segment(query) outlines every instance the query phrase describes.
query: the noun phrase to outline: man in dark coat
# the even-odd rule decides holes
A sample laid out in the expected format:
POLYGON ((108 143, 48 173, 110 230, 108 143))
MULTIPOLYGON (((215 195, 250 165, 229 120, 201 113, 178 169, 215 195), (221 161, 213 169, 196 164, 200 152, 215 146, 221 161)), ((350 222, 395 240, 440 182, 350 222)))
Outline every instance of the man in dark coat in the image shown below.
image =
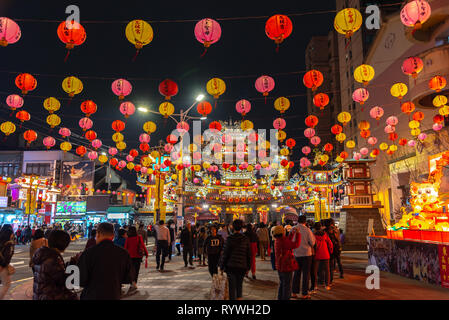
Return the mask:
POLYGON ((79 260, 78 265, 80 272, 80 285, 83 289, 81 296, 81 300, 119 300, 121 296, 121 284, 130 284, 134 276, 134 271, 129 253, 124 248, 114 245, 113 241, 114 237, 114 228, 112 224, 108 223, 100 223, 97 229, 96 238, 97 244, 84 251, 79 260))
POLYGON ((242 286, 244 277, 251 267, 251 254, 250 241, 248 237, 244 235, 241 231, 243 227, 243 221, 238 219, 233 221, 233 233, 227 238, 224 247, 222 262, 220 268, 221 270, 226 272, 228 276, 229 288, 229 296, 230 300, 240 300, 242 297, 242 286))
POLYGON ((189 255, 189 263, 192 268, 193 266, 193 259, 192 257, 193 253, 194 235, 191 224, 190 222, 186 222, 186 227, 182 230, 181 235, 181 245, 183 249, 183 257, 185 265, 186 268, 187 266, 187 255, 189 255))
POLYGON ((60 230, 54 230, 49 234, 48 247, 43 246, 36 251, 33 257, 33 273, 34 277, 33 290, 33 300, 78 300, 77 294, 67 288, 66 285, 67 274, 65 274, 65 266, 63 258, 61 255, 70 243, 70 237, 67 232, 60 230))

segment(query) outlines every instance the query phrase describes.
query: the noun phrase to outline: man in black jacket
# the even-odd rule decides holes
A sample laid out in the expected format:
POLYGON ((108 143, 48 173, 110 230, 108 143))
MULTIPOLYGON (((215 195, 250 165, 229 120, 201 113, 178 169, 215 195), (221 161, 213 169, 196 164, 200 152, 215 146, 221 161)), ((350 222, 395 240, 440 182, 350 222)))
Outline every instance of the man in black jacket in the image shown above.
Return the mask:
POLYGON ((209 272, 212 276, 218 273, 218 266, 224 243, 222 236, 217 234, 217 226, 213 225, 210 228, 210 236, 207 237, 204 243, 204 254, 207 255, 209 272))
POLYGON ((250 241, 241 231, 243 227, 243 221, 238 219, 233 221, 233 232, 227 239, 225 243, 222 262, 220 268, 221 270, 226 272, 228 276, 229 288, 229 296, 230 300, 241 300, 242 296, 242 289, 243 279, 245 275, 249 270, 251 266, 251 256, 250 241))
POLYGON ((80 286, 84 288, 80 296, 81 300, 119 300, 121 295, 121 284, 126 283, 131 283, 134 271, 130 257, 128 253, 125 249, 113 244, 114 232, 114 228, 112 224, 108 223, 100 223, 97 229, 96 238, 97 244, 84 251, 79 260, 78 265, 80 272, 80 286))
POLYGON ((189 263, 192 269, 193 267, 193 257, 192 259, 193 251, 194 236, 190 222, 186 222, 186 227, 182 230, 181 235, 181 245, 183 249, 183 258, 185 263, 185 267, 187 267, 187 253, 189 256, 189 263))

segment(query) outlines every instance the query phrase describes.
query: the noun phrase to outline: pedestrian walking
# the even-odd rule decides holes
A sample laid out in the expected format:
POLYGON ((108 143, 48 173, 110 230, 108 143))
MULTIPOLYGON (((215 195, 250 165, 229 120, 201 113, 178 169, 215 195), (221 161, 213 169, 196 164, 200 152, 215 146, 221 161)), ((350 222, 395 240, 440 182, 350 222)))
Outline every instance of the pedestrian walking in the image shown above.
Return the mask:
POLYGON ((235 219, 232 225, 233 229, 233 233, 229 235, 225 243, 223 251, 223 256, 220 268, 222 272, 226 272, 227 274, 229 286, 229 296, 230 300, 241 300, 243 292, 242 291, 243 281, 245 274, 251 269, 251 255, 252 257, 249 238, 247 237, 241 232, 243 228, 243 221, 239 219, 235 219))
POLYGON ((290 300, 292 293, 292 279, 293 273, 298 267, 292 251, 300 246, 301 239, 301 235, 298 229, 294 229, 287 237, 285 228, 282 226, 276 226, 273 230, 273 236, 275 239, 275 252, 276 268, 278 272, 279 278, 278 300, 290 300))
POLYGON ((268 230, 266 226, 263 222, 261 222, 258 227, 256 233, 258 237, 259 243, 259 248, 261 260, 264 261, 266 260, 266 254, 268 249, 269 239, 269 235, 268 230))
POLYGON ((90 236, 87 242, 86 243, 84 251, 91 247, 95 245, 96 245, 96 235, 97 231, 96 229, 92 229, 90 236))
POLYGON ((302 296, 299 298, 304 299, 311 299, 310 295, 308 294, 309 288, 309 282, 310 274, 312 263, 312 259, 313 249, 315 245, 316 241, 312 231, 306 224, 306 215, 302 215, 298 217, 298 225, 294 228, 300 231, 301 238, 301 242, 299 247, 294 250, 294 255, 296 260, 298 264, 298 269, 294 273, 292 289, 292 297, 296 299, 301 289, 302 296), (302 277, 302 287, 301 284, 301 275, 302 277))
POLYGON ((334 283, 333 282, 333 275, 336 269, 336 266, 338 266, 340 274, 340 278, 343 278, 343 268, 341 262, 341 247, 340 236, 338 228, 336 228, 335 223, 333 219, 328 219, 325 230, 331 241, 333 246, 332 254, 330 256, 330 284, 334 283))
POLYGON ((165 222, 163 220, 159 220, 159 225, 157 229, 157 243, 156 264, 156 269, 162 271, 164 271, 165 260, 168 254, 168 249, 169 243, 171 243, 170 233, 169 229, 165 226, 165 222), (161 259, 161 254, 162 256, 162 262, 161 259))
POLYGON ((14 251, 15 242, 13 229, 11 225, 5 223, 0 230, 0 278, 2 286, 0 289, 0 300, 3 300, 10 287, 11 283, 11 277, 15 272, 15 268, 10 264, 14 251))
POLYGON ((198 256, 198 237, 200 225, 199 223, 195 223, 197 224, 192 228, 193 232, 193 240, 194 238, 193 247, 193 251, 194 261, 198 261, 200 260, 198 256))
POLYGON ((209 273, 213 276, 214 274, 218 274, 218 267, 221 255, 223 250, 224 242, 222 236, 217 234, 217 226, 213 225, 210 228, 210 235, 206 239, 204 243, 204 254, 207 255, 209 273))
POLYGON ((312 275, 313 273, 312 282, 312 287, 315 292, 316 290, 316 282, 318 270, 321 266, 324 272, 325 286, 326 290, 330 290, 330 279, 329 260, 333 250, 333 246, 331 241, 325 231, 321 230, 321 222, 316 222, 314 227, 315 231, 314 235, 316 240, 315 258, 315 262, 313 265, 312 275))
MULTIPOLYGON (((61 255, 68 246, 71 240, 69 234, 62 230, 54 230, 49 235, 48 246, 43 246, 38 249, 37 250, 32 258, 33 282, 33 300, 78 300, 77 294, 66 287, 66 283, 67 275, 63 257, 61 255)), ((37 229, 35 235, 36 237, 36 233, 41 229, 37 229)))
MULTIPOLYGON (((245 235, 247 236, 250 242, 251 254, 251 267, 252 279, 256 280, 256 257, 258 249, 257 248, 258 242, 259 240, 257 235, 252 225, 247 223, 245 235)), ((246 274, 246 277, 248 277, 249 270, 246 274)))
POLYGON ((218 235, 222 236, 222 237, 225 242, 229 234, 229 226, 226 224, 222 224, 224 225, 221 225, 219 232, 218 230, 218 235))
POLYGON ((170 234, 170 241, 168 245, 168 261, 170 262, 174 253, 174 248, 176 241, 176 235, 175 224, 173 220, 170 220, 168 223, 168 227, 170 234))
MULTIPOLYGON (((121 284, 133 283, 134 275, 134 270, 129 253, 125 249, 113 244, 114 232, 114 228, 112 224, 108 223, 100 223, 97 228, 97 232, 96 236, 97 244, 84 251, 80 257, 78 264, 80 272, 80 286, 84 288, 80 296, 81 300, 119 300, 121 295, 121 284)), ((128 293, 138 290, 135 282, 128 293)))
POLYGON ((125 229, 122 228, 118 230, 118 232, 117 236, 114 240, 114 244, 116 245, 124 248, 125 247, 125 243, 128 236, 127 237, 127 233, 125 229))
POLYGON ((188 223, 187 221, 185 228, 184 228, 181 233, 180 240, 181 246, 183 250, 183 258, 185 265, 185 269, 188 265, 188 261, 191 267, 193 267, 193 248, 194 236, 192 228, 192 226, 189 221, 188 223), (187 256, 189 256, 189 260, 188 259, 187 261, 187 256))
POLYGON ((32 263, 33 257, 35 253, 39 248, 44 247, 48 247, 48 240, 45 238, 44 233, 42 229, 37 229, 33 237, 30 247, 30 251, 29 253, 30 257, 29 266, 32 267, 33 265, 32 263))
POLYGON ((143 223, 142 222, 139 226, 137 233, 141 236, 146 246, 147 244, 148 246, 148 235, 143 223))
POLYGON ((135 226, 130 226, 128 230, 124 248, 127 250, 131 258, 134 269, 134 275, 133 282, 134 282, 133 286, 136 287, 137 283, 143 256, 148 257, 148 252, 146 247, 143 242, 143 240, 141 236, 137 234, 137 230, 135 226))
POLYGON ((206 260, 206 255, 204 251, 204 244, 207 237, 206 231, 205 227, 201 227, 198 236, 198 249, 199 265, 207 266, 205 262, 206 260))

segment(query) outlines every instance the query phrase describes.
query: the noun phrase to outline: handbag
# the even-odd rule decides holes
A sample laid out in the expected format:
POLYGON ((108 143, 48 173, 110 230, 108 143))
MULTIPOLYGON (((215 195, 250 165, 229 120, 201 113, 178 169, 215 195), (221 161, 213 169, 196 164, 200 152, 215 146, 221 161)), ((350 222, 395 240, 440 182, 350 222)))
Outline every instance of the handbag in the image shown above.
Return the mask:
POLYGON ((145 251, 141 246, 141 240, 140 242, 141 236, 138 236, 138 253, 140 257, 143 257, 145 255, 145 251))
POLYGON ((214 274, 212 280, 212 286, 210 292, 210 300, 229 300, 229 294, 228 281, 226 276, 221 274, 214 274))

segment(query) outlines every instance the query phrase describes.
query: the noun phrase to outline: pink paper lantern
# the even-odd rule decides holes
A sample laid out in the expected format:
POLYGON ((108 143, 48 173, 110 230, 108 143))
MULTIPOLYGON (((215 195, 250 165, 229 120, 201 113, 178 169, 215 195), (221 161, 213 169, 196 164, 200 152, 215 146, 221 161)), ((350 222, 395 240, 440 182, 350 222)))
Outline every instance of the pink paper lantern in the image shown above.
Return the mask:
POLYGON ((422 141, 423 141, 427 138, 427 134, 425 133, 421 133, 418 135, 418 139, 422 141))
POLYGON ((128 162, 133 162, 134 161, 134 157, 130 155, 128 155, 127 154, 126 159, 128 162))
POLYGON ((367 144, 374 145, 378 142, 376 141, 378 141, 376 137, 369 137, 367 141, 369 143, 367 144))
POLYGON ((357 161, 361 159, 362 155, 359 153, 355 153, 353 158, 357 161))
POLYGON ((193 155, 193 159, 196 160, 200 160, 202 157, 200 152, 194 152, 193 155))
POLYGON ((189 126, 187 122, 183 121, 182 121, 177 124, 177 131, 182 135, 188 132, 190 127, 189 126))
POLYGON ((236 107, 236 111, 242 115, 243 116, 245 116, 251 109, 251 104, 248 100, 242 99, 237 102, 235 106, 236 107))
POLYGON ((433 128, 434 131, 440 131, 443 127, 444 126, 440 123, 434 123, 432 128, 433 128))
POLYGON ((118 152, 118 150, 116 148, 112 147, 108 149, 108 153, 112 156, 116 155, 118 152))
POLYGON ((409 140, 407 144, 408 144, 409 147, 415 147, 416 143, 416 141, 414 140, 409 140))
POLYGON ((175 161, 179 159, 180 157, 180 153, 178 152, 173 152, 172 151, 171 156, 172 161, 175 161))
POLYGON ((228 180, 226 183, 226 186, 230 186, 231 184, 230 180, 229 182, 228 180))
POLYGON ((369 152, 368 148, 365 147, 360 149, 360 153, 363 155, 367 155, 369 152))
POLYGON ((96 151, 90 151, 88 154, 88 158, 93 161, 93 160, 97 159, 98 155, 96 151))
POLYGON ((247 169, 249 165, 247 162, 244 162, 241 164, 242 168, 247 169))
POLYGON ((312 145, 316 146, 320 144, 321 140, 318 136, 315 136, 311 138, 310 141, 312 144, 312 145))
POLYGON ((314 129, 312 128, 307 128, 306 130, 305 128, 304 135, 304 136, 310 139, 311 138, 316 135, 314 134, 316 133, 314 129))
POLYGON ((131 115, 135 113, 135 107, 133 103, 128 101, 126 102, 121 103, 119 109, 122 114, 127 118, 131 115))
POLYGON ((243 143, 238 143, 236 146, 236 151, 242 152, 245 151, 246 147, 247 146, 243 143))
POLYGON ((256 170, 260 170, 262 168, 260 164, 256 164, 255 167, 256 170))
POLYGON ((6 45, 15 43, 20 39, 21 35, 21 31, 19 25, 14 21, 8 18, 4 17, 0 17, 0 45, 3 46, 8 46, 6 45))
POLYGON ((388 134, 391 133, 395 132, 395 127, 390 125, 387 125, 384 130, 384 132, 388 134))
POLYGON ((394 126, 398 124, 398 118, 395 116, 391 116, 387 118, 386 123, 387 125, 394 126))
POLYGON ((146 174, 148 170, 148 168, 146 167, 142 167, 140 171, 142 174, 146 174))
POLYGON ((173 149, 173 145, 171 144, 165 144, 164 148, 165 152, 171 152, 173 149))
POLYGON ((404 25, 408 27, 415 27, 416 30, 418 28, 430 18, 431 14, 431 8, 428 2, 424 0, 413 0, 406 4, 402 10, 400 14, 401 20, 404 25))
POLYGON ((367 89, 363 88, 357 88, 353 93, 352 97, 354 101, 359 103, 362 105, 367 101, 369 97, 369 93, 367 89))
POLYGON ((59 133, 59 134, 65 138, 70 136, 71 134, 71 133, 70 129, 63 127, 64 128, 60 128, 59 133))
POLYGON ((56 143, 54 138, 49 136, 43 139, 43 143, 46 148, 47 146, 47 149, 49 149, 55 145, 55 143, 56 143))
POLYGON ((245 155, 244 152, 236 152, 236 158, 239 159, 243 159, 245 155))
POLYGON ((228 134, 224 134, 222 137, 222 141, 224 144, 228 144, 232 142, 233 140, 232 136, 231 136, 228 134))
POLYGON ((122 160, 120 162, 119 160, 118 167, 120 168, 124 168, 126 165, 126 161, 122 160))
MULTIPOLYGON (((141 133, 139 137, 139 141, 142 143, 149 143, 150 141, 150 135, 149 135, 145 133, 141 133)), ((172 150, 167 150, 165 151, 169 152, 172 150)))
POLYGON ((275 82, 273 78, 269 76, 265 75, 263 75, 257 79, 255 83, 255 87, 257 91, 261 93, 265 96, 266 96, 270 93, 269 92, 273 90, 275 86, 275 82))
POLYGON ((306 155, 310 154, 311 150, 311 148, 307 146, 306 146, 302 148, 302 153, 306 155))
POLYGON ((423 70, 424 64, 421 58, 417 57, 410 57, 405 60, 404 61, 401 68, 402 68, 402 72, 407 75, 411 76, 414 78, 416 78, 418 74, 423 70))
POLYGON ((221 36, 221 28, 218 22, 210 18, 206 18, 199 21, 195 26, 194 33, 197 40, 201 43, 207 48, 212 44, 217 42, 221 36))
POLYGON ((378 106, 374 106, 376 107, 371 108, 370 113, 371 118, 378 120, 384 115, 384 109, 378 106))
POLYGON ((125 96, 128 96, 132 91, 132 86, 130 82, 124 79, 118 79, 113 82, 111 87, 114 94, 118 96, 119 100, 123 100, 125 96))
POLYGON ((281 118, 278 118, 274 120, 273 125, 274 129, 278 130, 282 130, 283 129, 286 127, 286 122, 285 120, 281 118))
POLYGON ((93 125, 93 121, 89 118, 87 117, 83 117, 85 118, 81 118, 79 122, 79 125, 83 130, 84 131, 91 129, 93 125))
POLYGON ((258 153, 258 157, 261 158, 266 158, 267 156, 267 154, 265 150, 259 150, 258 153))
POLYGON ((6 101, 7 105, 13 110, 20 108, 23 106, 24 102, 23 98, 21 96, 14 94, 7 96, 6 101))
POLYGON ((154 170, 160 170, 161 166, 157 164, 155 165, 154 166, 154 170))
POLYGON ((194 178, 193 181, 196 185, 197 184, 199 183, 199 179, 198 178, 194 178))
POLYGON ((96 149, 100 148, 102 145, 102 141, 99 139, 94 139, 91 144, 92 144, 92 147, 96 149))

